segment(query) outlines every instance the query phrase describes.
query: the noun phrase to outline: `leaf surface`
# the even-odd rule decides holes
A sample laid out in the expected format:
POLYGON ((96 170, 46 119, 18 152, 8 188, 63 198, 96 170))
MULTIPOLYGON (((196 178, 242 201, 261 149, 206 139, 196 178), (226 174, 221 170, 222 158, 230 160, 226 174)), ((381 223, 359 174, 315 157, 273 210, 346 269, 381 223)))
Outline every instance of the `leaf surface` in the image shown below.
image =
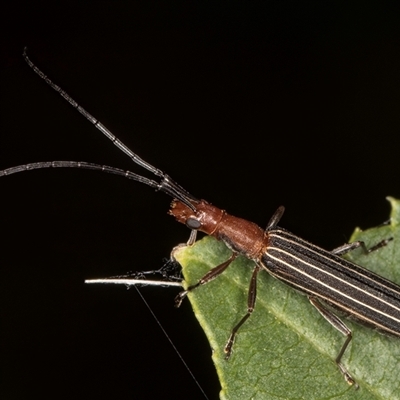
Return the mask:
MULTIPOLYGON (((353 332, 353 339, 342 360, 359 385, 358 390, 347 384, 339 372, 334 360, 345 340, 344 336, 328 324, 311 305, 306 297, 264 272, 259 273, 256 309, 240 330, 230 359, 226 362, 223 349, 232 328, 246 312, 249 281, 254 263, 240 256, 223 274, 213 281, 189 293, 189 298, 195 314, 207 336, 212 350, 212 356, 221 384, 220 399, 261 399, 265 400, 332 399, 342 400, 353 399, 400 399, 400 339, 383 335, 348 319, 343 320, 353 332)), ((353 251, 347 258, 395 282, 400 284, 400 201, 388 197, 392 207, 391 224, 362 231, 357 228, 351 240, 364 240, 367 246, 371 246, 384 239, 393 238, 387 246, 366 255, 360 250, 353 251)), ((206 237, 192 246, 177 250, 175 256, 182 266, 186 284, 193 284, 213 267, 227 260, 231 253, 225 245, 210 237, 206 237)))

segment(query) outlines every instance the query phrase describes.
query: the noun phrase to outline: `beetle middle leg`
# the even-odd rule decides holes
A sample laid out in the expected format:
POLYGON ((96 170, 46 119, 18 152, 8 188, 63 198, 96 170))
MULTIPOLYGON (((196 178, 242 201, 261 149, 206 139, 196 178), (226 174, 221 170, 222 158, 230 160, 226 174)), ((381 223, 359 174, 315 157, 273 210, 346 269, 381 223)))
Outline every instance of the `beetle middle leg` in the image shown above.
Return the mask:
POLYGON ((388 245, 389 242, 393 240, 393 238, 389 238, 381 241, 373 246, 369 248, 368 249, 363 241, 357 241, 350 243, 345 244, 339 247, 332 250, 331 252, 334 254, 339 255, 343 255, 349 252, 361 247, 363 250, 365 254, 370 254, 370 253, 388 245))
POLYGON ((236 324, 232 330, 227 342, 224 348, 225 356, 225 360, 229 359, 236 336, 239 329, 250 316, 254 310, 256 298, 257 290, 257 276, 262 267, 257 264, 253 271, 251 279, 248 294, 248 299, 247 312, 241 320, 236 324))

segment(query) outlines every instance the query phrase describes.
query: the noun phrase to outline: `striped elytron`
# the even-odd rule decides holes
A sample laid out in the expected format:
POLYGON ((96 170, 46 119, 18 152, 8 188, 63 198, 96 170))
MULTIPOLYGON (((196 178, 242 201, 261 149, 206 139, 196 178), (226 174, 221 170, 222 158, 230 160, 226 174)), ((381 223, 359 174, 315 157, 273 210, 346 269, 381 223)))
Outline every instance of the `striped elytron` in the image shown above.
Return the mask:
POLYGON ((233 216, 203 200, 199 200, 190 194, 163 172, 142 159, 119 140, 109 130, 75 102, 69 95, 56 85, 37 67, 33 64, 24 51, 24 59, 32 69, 108 138, 137 164, 149 171, 159 178, 159 182, 147 178, 129 171, 124 171, 117 168, 82 162, 65 161, 43 162, 21 165, 0 171, 0 177, 33 169, 67 167, 98 170, 122 176, 145 184, 169 195, 174 199, 169 212, 180 222, 185 224, 192 231, 189 243, 194 243, 197 231, 201 231, 223 241, 232 251, 231 257, 223 263, 213 268, 195 284, 178 294, 175 300, 176 306, 180 305, 188 292, 214 279, 224 271, 239 254, 243 255, 254 261, 256 265, 252 274, 248 295, 248 307, 246 315, 233 328, 225 348, 226 358, 229 358, 237 331, 253 312, 256 298, 257 275, 262 270, 268 271, 271 275, 306 294, 311 303, 332 326, 345 335, 346 339, 335 361, 344 377, 350 385, 356 382, 340 361, 352 337, 351 331, 325 304, 332 306, 377 329, 400 337, 400 287, 392 282, 339 256, 361 246, 367 253, 388 244, 391 238, 386 239, 367 251, 362 242, 347 244, 329 252, 310 243, 277 226, 284 211, 284 207, 279 207, 264 230, 253 223, 233 216))

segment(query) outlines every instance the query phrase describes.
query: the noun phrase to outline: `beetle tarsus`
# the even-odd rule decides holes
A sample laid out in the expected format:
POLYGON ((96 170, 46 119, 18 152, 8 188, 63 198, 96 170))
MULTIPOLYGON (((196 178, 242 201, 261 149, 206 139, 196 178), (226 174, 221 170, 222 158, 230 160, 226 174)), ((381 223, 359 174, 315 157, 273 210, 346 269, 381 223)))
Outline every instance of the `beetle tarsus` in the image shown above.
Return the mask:
POLYGON ((180 292, 175 298, 175 307, 178 308, 181 306, 183 299, 187 296, 188 292, 188 290, 187 290, 180 292))

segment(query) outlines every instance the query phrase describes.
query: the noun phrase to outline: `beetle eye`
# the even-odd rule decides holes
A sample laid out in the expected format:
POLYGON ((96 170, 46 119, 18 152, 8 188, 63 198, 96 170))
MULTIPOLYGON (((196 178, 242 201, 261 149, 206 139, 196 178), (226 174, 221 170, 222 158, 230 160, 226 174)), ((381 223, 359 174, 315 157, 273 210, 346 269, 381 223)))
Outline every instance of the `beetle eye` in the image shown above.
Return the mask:
POLYGON ((186 221, 186 225, 188 228, 197 230, 198 229, 201 227, 201 222, 194 218, 188 218, 186 221))

